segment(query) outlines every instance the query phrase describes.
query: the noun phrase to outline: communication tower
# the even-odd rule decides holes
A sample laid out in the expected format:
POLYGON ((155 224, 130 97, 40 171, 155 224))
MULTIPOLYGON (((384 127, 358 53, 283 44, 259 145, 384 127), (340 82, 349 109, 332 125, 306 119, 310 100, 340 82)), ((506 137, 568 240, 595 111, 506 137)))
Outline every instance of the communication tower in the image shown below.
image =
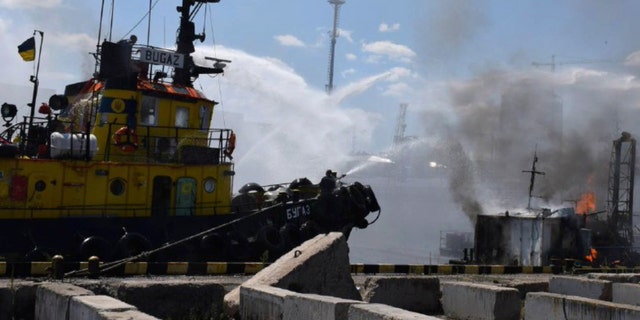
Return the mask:
POLYGON ((328 0, 329 3, 334 6, 333 28, 330 36, 331 40, 331 44, 329 62, 328 79, 328 83, 326 86, 326 90, 328 94, 331 94, 333 87, 334 60, 335 54, 335 48, 338 36, 339 36, 338 30, 339 16, 339 10, 341 5, 345 3, 345 0, 328 0))

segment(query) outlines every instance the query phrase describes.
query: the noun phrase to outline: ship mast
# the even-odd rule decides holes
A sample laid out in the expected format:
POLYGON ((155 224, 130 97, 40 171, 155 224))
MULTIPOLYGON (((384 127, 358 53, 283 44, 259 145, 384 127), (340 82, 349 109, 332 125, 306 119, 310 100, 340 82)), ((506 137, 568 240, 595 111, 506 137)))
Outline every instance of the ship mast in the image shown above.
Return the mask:
POLYGON ((180 20, 180 26, 176 40, 177 48, 176 52, 185 56, 184 68, 176 68, 173 82, 175 85, 192 86, 192 77, 208 73, 222 73, 222 68, 209 68, 196 66, 191 55, 195 50, 193 43, 196 40, 204 41, 206 37, 205 33, 199 34, 195 34, 195 25, 191 20, 193 16, 190 9, 192 5, 200 6, 206 3, 217 3, 221 0, 182 0, 182 5, 176 8, 181 15, 180 20))

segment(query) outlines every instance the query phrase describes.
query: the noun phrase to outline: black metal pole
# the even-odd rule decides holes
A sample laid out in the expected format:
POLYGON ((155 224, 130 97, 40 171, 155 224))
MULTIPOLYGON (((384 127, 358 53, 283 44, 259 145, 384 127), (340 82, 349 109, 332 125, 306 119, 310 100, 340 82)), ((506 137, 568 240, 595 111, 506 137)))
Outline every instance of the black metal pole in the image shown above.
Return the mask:
POLYGON ((35 112, 35 107, 37 96, 38 91, 39 83, 38 77, 41 57, 42 49, 44 34, 42 31, 34 30, 34 37, 37 31, 41 35, 41 40, 38 55, 38 61, 36 67, 35 75, 31 76, 30 80, 34 85, 31 104, 29 103, 30 109, 29 127, 26 129, 30 131, 33 124, 33 120, 35 112))

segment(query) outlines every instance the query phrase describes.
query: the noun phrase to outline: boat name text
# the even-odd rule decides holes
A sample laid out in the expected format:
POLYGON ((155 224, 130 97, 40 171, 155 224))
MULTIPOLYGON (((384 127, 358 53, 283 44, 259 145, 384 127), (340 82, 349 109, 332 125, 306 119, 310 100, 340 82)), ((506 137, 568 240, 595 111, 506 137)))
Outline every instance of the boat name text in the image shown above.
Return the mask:
POLYGON ((301 216, 302 215, 310 215, 311 213, 310 205, 299 205, 301 206, 290 207, 292 208, 287 208, 286 212, 287 216, 287 220, 290 220, 295 219, 301 216))
POLYGON ((155 64, 159 64, 171 66, 177 68, 182 68, 184 65, 184 55, 173 52, 164 51, 151 48, 142 47, 144 48, 140 48, 140 61, 155 64))

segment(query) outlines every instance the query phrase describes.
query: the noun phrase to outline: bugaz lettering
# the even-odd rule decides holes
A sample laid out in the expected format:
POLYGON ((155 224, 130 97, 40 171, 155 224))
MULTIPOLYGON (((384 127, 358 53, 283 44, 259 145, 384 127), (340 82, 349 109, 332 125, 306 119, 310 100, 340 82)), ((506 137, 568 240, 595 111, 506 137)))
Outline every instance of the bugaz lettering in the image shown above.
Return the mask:
POLYGON ((301 216, 302 215, 310 215, 311 211, 310 209, 310 205, 300 205, 302 206, 297 206, 289 208, 287 208, 286 212, 287 216, 287 220, 295 219, 301 216))
POLYGON ((177 66, 178 64, 179 57, 180 56, 165 52, 153 51, 149 50, 145 52, 145 56, 144 58, 145 60, 167 65, 172 65, 177 66))

